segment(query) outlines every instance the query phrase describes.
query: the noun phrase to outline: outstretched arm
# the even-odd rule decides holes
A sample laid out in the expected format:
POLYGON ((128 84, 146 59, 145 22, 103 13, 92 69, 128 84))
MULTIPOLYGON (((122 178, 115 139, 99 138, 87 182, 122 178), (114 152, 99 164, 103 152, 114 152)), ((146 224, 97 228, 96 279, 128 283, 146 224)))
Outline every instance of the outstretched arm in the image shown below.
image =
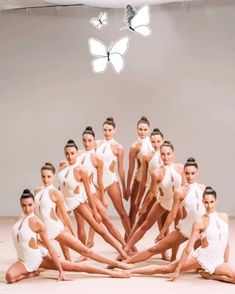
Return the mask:
POLYGON ((118 168, 118 172, 122 185, 123 195, 125 195, 126 191, 125 178, 125 174, 123 165, 124 157, 124 150, 122 146, 119 146, 117 152, 118 168))
POLYGON ((131 192, 131 184, 134 171, 135 163, 136 154, 137 154, 136 148, 135 146, 131 146, 129 153, 129 164, 127 180, 127 187, 126 192, 124 196, 126 200, 128 200, 130 196, 131 192))
POLYGON ((139 188, 138 193, 136 199, 136 205, 138 209, 141 202, 142 198, 144 194, 146 184, 148 175, 148 162, 146 157, 144 157, 142 164, 142 177, 139 188))

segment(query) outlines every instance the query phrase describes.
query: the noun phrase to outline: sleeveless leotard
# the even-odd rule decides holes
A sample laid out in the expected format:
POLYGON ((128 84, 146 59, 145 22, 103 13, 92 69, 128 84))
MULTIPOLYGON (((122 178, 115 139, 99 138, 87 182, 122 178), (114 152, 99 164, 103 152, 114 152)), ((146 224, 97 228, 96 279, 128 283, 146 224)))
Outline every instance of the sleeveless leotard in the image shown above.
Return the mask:
POLYGON ((142 167, 143 157, 149 153, 151 151, 153 151, 153 148, 149 137, 147 137, 143 139, 139 139, 141 143, 141 148, 139 152, 138 152, 136 156, 137 162, 137 169, 135 175, 135 180, 139 182, 141 181, 142 177, 142 167))
POLYGON ((84 192, 84 186, 82 182, 80 181, 78 182, 74 177, 74 167, 75 169, 77 165, 78 167, 77 161, 75 164, 67 166, 59 172, 58 177, 59 187, 64 196, 64 199, 67 206, 67 211, 71 211, 75 209, 82 203, 84 203, 87 201, 87 197, 85 193, 84 192))
POLYGON ((55 239, 61 232, 65 230, 65 228, 63 224, 56 214, 56 203, 52 201, 49 192, 56 188, 52 185, 51 185, 47 187, 43 187, 35 196, 36 211, 36 215, 45 223, 47 230, 48 236, 50 240, 55 239))
POLYGON ((207 247, 200 247, 196 249, 193 253, 193 255, 204 270, 211 274, 213 274, 215 270, 218 266, 224 262, 224 255, 225 251, 228 241, 228 224, 222 219, 218 216, 217 212, 212 212, 214 213, 209 214, 209 224, 207 228, 201 235, 201 239, 206 238, 208 245, 207 247))
POLYGON ((151 180, 151 176, 154 170, 155 170, 161 166, 162 164, 162 162, 160 156, 160 151, 158 150, 157 152, 156 150, 153 156, 150 160, 148 164, 148 172, 146 186, 148 189, 150 186, 151 180))
POLYGON ((77 161, 78 165, 82 167, 87 173, 88 175, 91 192, 92 193, 96 193, 97 180, 97 170, 92 163, 91 157, 95 152, 94 148, 93 150, 85 151, 78 156, 77 161))
POLYGON ((37 233, 31 230, 29 223, 29 219, 34 216, 33 212, 30 216, 23 216, 13 225, 12 232, 13 238, 18 260, 22 263, 28 272, 32 272, 38 269, 41 263, 42 263, 43 257, 47 255, 48 251, 43 247, 39 246, 37 243, 37 233))
POLYGON ((158 184, 159 190, 158 196, 158 201, 163 208, 169 211, 171 210, 173 202, 173 197, 174 193, 182 184, 182 176, 175 170, 174 165, 175 164, 170 164, 172 165, 164 166, 165 170, 165 174, 163 180, 158 184))
POLYGON ((189 190, 185 198, 182 202, 182 206, 183 206, 186 212, 186 216, 184 219, 180 220, 177 226, 182 235, 188 238, 190 237, 192 230, 192 226, 194 221, 201 217, 205 214, 205 208, 202 201, 202 197, 203 191, 197 183, 194 183, 189 185, 189 190))
POLYGON ((114 155, 112 149, 112 145, 115 141, 113 139, 108 141, 104 139, 104 143, 97 147, 96 152, 96 153, 102 157, 103 161, 103 184, 105 190, 107 188, 115 182, 118 182, 118 178, 116 174, 115 173, 114 169, 117 162, 117 156, 114 155))

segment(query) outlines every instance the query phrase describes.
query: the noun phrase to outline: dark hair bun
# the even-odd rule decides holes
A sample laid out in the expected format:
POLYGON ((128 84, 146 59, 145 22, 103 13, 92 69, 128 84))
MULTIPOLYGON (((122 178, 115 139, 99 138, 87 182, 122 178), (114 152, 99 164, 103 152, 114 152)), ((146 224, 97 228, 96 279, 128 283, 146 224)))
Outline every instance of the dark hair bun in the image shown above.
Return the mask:
POLYGON ((141 120, 144 121, 148 122, 148 120, 146 116, 141 116, 141 120))
POLYGON ((187 162, 194 163, 192 162, 196 162, 194 158, 192 157, 191 157, 187 159, 187 162))
POLYGON ((171 142, 169 140, 165 140, 164 143, 165 144, 169 144, 170 146, 171 142))
POLYGON ((51 166, 52 167, 53 166, 51 162, 45 162, 45 164, 43 165, 47 166, 51 166))
POLYGON ((71 139, 67 141, 67 144, 75 144, 74 140, 71 139))
POLYGON ((91 126, 87 126, 85 130, 88 131, 93 131, 92 127, 91 126))
POLYGON ((206 186, 205 190, 212 190, 214 189, 210 186, 206 186))
POLYGON ((30 189, 24 189, 22 194, 24 195, 28 194, 32 194, 31 193, 30 189))
POLYGON ((112 117, 108 117, 107 116, 106 121, 110 121, 114 122, 114 118, 112 117))
POLYGON ((160 132, 160 129, 159 128, 155 128, 154 127, 153 132, 160 132))

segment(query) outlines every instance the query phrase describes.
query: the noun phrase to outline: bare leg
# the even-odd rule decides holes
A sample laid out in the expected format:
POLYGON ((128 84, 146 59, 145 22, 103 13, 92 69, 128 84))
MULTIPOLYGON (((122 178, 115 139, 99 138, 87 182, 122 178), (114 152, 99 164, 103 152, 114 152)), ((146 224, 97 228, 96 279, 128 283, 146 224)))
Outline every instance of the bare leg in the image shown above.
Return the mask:
POLYGON ((163 239, 153 246, 148 249, 138 253, 135 255, 130 257, 125 261, 128 263, 134 263, 146 260, 153 256, 154 255, 158 254, 170 248, 176 244, 180 244, 186 241, 187 240, 178 230, 174 230, 163 239))
POLYGON ((80 204, 76 209, 78 213, 80 213, 83 217, 98 234, 108 243, 117 250, 124 259, 126 259, 128 256, 121 246, 119 244, 117 240, 113 238, 111 234, 101 225, 103 224, 98 223, 91 213, 91 210, 88 204, 80 204))
POLYGON ((87 242, 86 246, 90 248, 92 248, 94 246, 94 242, 95 230, 91 227, 89 227, 89 231, 88 235, 87 242))
MULTIPOLYGON (((157 265, 148 266, 132 269, 128 271, 130 274, 149 275, 162 274, 166 274, 173 273, 175 270, 178 264, 178 261, 174 261, 170 263, 171 264, 161 266, 157 265)), ((201 268, 200 264, 197 262, 195 258, 191 257, 186 260, 185 264, 182 268, 181 271, 185 272, 195 270, 195 271, 201 268)))
POLYGON ((218 280, 221 281, 231 283, 235 283, 235 271, 228 263, 224 263, 218 266, 213 274, 210 274, 206 272, 202 271, 199 272, 202 277, 206 279, 218 280))
MULTIPOLYGON (((165 211, 165 214, 164 212, 162 216, 158 221, 158 226, 160 232, 162 228, 163 227, 167 217, 169 213, 169 211, 165 211)), ((162 259, 165 260, 170 261, 171 258, 170 257, 168 254, 167 250, 163 252, 162 253, 162 259)), ((168 229, 165 234, 165 238, 169 233, 169 229, 168 229)), ((175 246, 174 246, 172 250, 174 251, 174 255, 175 253, 174 247, 175 249, 176 248, 176 250, 178 249, 175 246)), ((172 261, 175 260, 174 258, 172 261)), ((177 254, 177 250, 176 252, 177 254)), ((172 254, 173 256, 173 253, 172 254)))
POLYGON ((60 245, 61 249, 66 260, 71 261, 71 256, 70 255, 69 248, 63 245, 60 245))
POLYGON ((114 206, 118 213, 121 219, 127 237, 127 239, 131 231, 130 222, 129 218, 126 212, 123 204, 121 191, 118 183, 116 182, 115 182, 107 188, 107 192, 109 195, 112 201, 114 206))
POLYGON ((159 203, 155 202, 155 203, 152 208, 143 224, 139 227, 128 241, 126 246, 125 249, 127 251, 131 249, 144 235, 152 226, 162 215, 165 211, 165 209, 161 207, 159 203))
POLYGON ((61 243, 72 249, 77 252, 84 256, 85 256, 99 262, 111 265, 112 266, 117 267, 123 269, 128 269, 129 267, 127 264, 113 260, 103 255, 93 252, 91 248, 86 247, 83 243, 70 233, 66 231, 61 232, 56 238, 57 241, 61 244, 61 243))
MULTIPOLYGON (((102 268, 88 264, 85 262, 76 263, 67 261, 60 261, 62 267, 64 271, 81 272, 85 272, 93 274, 101 274, 108 275, 114 278, 127 278, 129 274, 123 271, 113 271, 108 269, 102 268)), ((51 270, 57 270, 52 259, 48 256, 46 257, 45 257, 40 267, 51 270)))
POLYGON ((76 209, 75 208, 74 213, 76 219, 77 227, 77 234, 80 241, 84 244, 86 244, 86 235, 85 226, 85 222, 84 218, 80 215, 76 209))
POLYGON ((108 215, 107 214, 105 207, 102 204, 100 200, 96 197, 96 203, 97 209, 102 218, 102 221, 105 226, 112 236, 121 243, 122 246, 125 247, 126 243, 124 240, 124 239, 121 234, 116 227, 112 222, 108 215))
POLYGON ((138 210, 138 207, 136 206, 135 201, 137 196, 140 183, 135 179, 133 184, 130 198, 130 209, 129 216, 131 228, 132 228, 135 222, 136 215, 138 210))
POLYGON ((6 273, 6 281, 9 283, 14 283, 23 279, 25 279, 37 276, 39 273, 38 271, 28 272, 25 267, 21 262, 18 261, 16 262, 10 266, 6 273))

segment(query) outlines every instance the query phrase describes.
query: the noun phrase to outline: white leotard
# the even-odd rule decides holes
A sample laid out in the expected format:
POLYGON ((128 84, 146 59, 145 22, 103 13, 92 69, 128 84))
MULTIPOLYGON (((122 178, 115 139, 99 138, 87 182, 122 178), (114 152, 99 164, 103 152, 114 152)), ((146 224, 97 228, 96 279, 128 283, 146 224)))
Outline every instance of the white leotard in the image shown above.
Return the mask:
POLYGON ((189 238, 191 234, 193 222, 200 218, 201 217, 205 214, 205 208, 202 201, 203 190, 201 188, 198 184, 199 183, 193 183, 189 185, 189 190, 186 196, 182 202, 182 205, 187 213, 185 218, 179 221, 177 228, 180 230, 181 234, 187 238, 189 238))
POLYGON ((96 153, 102 157, 103 161, 103 180, 104 190, 115 182, 118 182, 118 178, 114 171, 114 168, 117 162, 117 156, 113 154, 112 148, 112 144, 115 142, 113 138, 112 140, 106 141, 108 140, 104 140, 104 143, 97 147, 96 152, 96 153))
POLYGON ((193 255, 204 270, 211 274, 213 274, 215 270, 218 266, 224 262, 224 255, 225 251, 228 241, 228 224, 216 213, 218 212, 214 212, 209 215, 209 224, 207 228, 201 235, 201 239, 206 238, 208 245, 207 247, 200 247, 196 249, 193 253, 193 255))
POLYGON ((35 215, 33 213, 28 216, 23 216, 13 225, 12 232, 14 243, 16 249, 17 255, 18 260, 22 263, 28 272, 32 272, 38 269, 41 263, 42 263, 43 257, 47 255, 48 251, 43 247, 37 245, 37 233, 31 230, 29 223, 29 219, 35 215))
POLYGON ((75 164, 67 166, 58 173, 58 180, 60 189, 64 196, 64 199, 67 206, 67 211, 70 211, 76 209, 81 203, 85 203, 87 201, 87 197, 85 193, 83 192, 85 191, 83 183, 80 181, 78 182, 74 177, 74 167, 75 169, 77 165, 78 167, 77 161, 75 164))
POLYGON ((49 239, 51 240, 56 238, 61 232, 65 230, 65 228, 63 224, 59 218, 58 217, 56 211, 56 203, 52 201, 49 192, 56 188, 52 185, 51 185, 47 187, 43 187, 35 196, 35 201, 36 207, 35 211, 37 216, 43 221, 46 226, 49 239))
POLYGON ((91 192, 92 193, 96 193, 97 180, 97 170, 92 163, 91 157, 95 152, 94 148, 93 150, 85 151, 78 156, 77 161, 78 165, 82 167, 87 173, 88 175, 91 192))
POLYGON ((143 157, 149 153, 150 152, 154 150, 149 137, 147 137, 143 139, 138 138, 141 143, 141 148, 139 152, 138 152, 136 156, 137 162, 137 169, 135 175, 135 180, 139 182, 141 181, 142 177, 142 169, 143 157))
POLYGON ((165 174, 163 180, 158 184, 159 190, 158 196, 159 194, 158 200, 161 206, 165 209, 169 211, 171 210, 173 202, 173 197, 174 193, 182 184, 182 176, 175 169, 173 164, 165 166, 164 165, 165 170, 165 174))
POLYGON ((153 171, 160 167, 162 165, 162 161, 160 155, 160 151, 158 150, 157 152, 156 150, 153 156, 150 160, 148 164, 148 172, 146 186, 148 189, 150 186, 151 180, 151 176, 153 172, 153 171))

